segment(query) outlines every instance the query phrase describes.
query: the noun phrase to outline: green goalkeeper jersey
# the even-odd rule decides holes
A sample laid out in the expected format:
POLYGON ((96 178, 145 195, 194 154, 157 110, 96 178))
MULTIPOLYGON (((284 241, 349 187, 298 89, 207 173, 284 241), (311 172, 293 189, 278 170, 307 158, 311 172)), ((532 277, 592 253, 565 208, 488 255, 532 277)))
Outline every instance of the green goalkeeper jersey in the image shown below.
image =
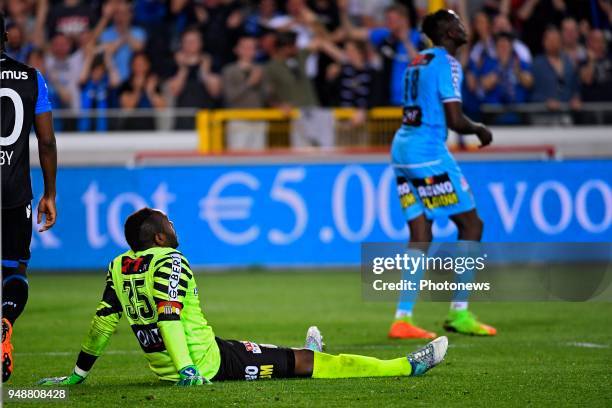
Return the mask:
POLYGON ((149 363, 150 368, 160 379, 175 381, 179 379, 178 371, 187 365, 195 364, 203 376, 210 379, 217 373, 220 365, 220 352, 212 329, 205 319, 200 306, 197 286, 193 274, 185 257, 176 249, 155 247, 141 252, 128 251, 118 256, 110 263, 107 274, 105 292, 94 317, 88 334, 82 346, 84 352, 97 356, 102 354, 122 315, 125 314, 132 330, 149 363))

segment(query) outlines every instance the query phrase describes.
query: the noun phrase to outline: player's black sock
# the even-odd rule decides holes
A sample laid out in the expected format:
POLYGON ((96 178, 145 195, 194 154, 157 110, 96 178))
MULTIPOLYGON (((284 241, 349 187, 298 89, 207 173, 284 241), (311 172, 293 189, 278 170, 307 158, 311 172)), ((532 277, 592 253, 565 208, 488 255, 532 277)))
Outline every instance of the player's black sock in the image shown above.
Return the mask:
POLYGON ((2 287, 2 316, 8 319, 12 325, 23 311, 27 302, 29 289, 28 281, 25 275, 25 271, 15 268, 8 268, 4 267, 2 272, 3 278, 4 276, 2 287))

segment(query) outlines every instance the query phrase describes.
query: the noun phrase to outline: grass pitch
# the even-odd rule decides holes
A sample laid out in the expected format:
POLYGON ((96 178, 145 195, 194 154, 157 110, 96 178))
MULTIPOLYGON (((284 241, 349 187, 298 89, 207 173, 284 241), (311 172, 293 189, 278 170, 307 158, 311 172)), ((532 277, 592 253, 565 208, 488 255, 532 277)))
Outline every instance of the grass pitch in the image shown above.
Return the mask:
MULTIPOLYGON (((105 355, 99 359, 86 382, 70 388, 69 402, 56 405, 113 407, 162 406, 378 406, 567 406, 612 406, 612 305, 608 303, 475 303, 472 308, 482 320, 498 327, 499 335, 494 338, 478 338, 449 334, 450 348, 444 363, 421 378, 348 379, 340 380, 278 380, 218 383, 208 387, 180 388, 160 384, 148 369, 137 342, 127 324, 122 321, 105 355)), ((302 345, 308 325, 316 324, 323 331, 329 353, 355 353, 387 358, 401 356, 424 343, 417 341, 392 341, 385 338, 395 305, 384 303, 364 303, 361 298, 360 275, 356 272, 320 271, 283 273, 267 272, 241 272, 197 275, 205 314, 219 337, 293 346, 302 345)), ((104 274, 31 274, 30 299, 25 312, 14 328, 15 370, 6 388, 32 387, 40 377, 66 375, 72 370, 83 338, 104 286, 104 274)), ((417 321, 426 328, 442 333, 441 325, 449 305, 441 303, 418 303, 416 310, 417 321)), ((29 404, 5 402, 6 406, 24 407, 29 404)))

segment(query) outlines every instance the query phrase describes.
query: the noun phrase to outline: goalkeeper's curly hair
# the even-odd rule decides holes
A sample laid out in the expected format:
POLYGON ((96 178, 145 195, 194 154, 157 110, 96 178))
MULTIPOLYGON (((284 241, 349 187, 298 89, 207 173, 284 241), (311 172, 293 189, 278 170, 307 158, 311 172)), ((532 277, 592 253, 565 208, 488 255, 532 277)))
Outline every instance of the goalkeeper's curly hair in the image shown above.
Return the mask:
POLYGON ((426 16, 422 24, 422 32, 432 41, 434 45, 440 45, 449 28, 450 24, 458 17, 455 13, 448 10, 442 9, 426 16))

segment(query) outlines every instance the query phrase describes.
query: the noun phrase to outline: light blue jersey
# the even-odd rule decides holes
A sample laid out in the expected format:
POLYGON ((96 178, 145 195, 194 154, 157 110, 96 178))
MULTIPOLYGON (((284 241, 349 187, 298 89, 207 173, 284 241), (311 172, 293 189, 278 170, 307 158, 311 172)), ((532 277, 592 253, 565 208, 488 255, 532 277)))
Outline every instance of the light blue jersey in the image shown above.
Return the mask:
POLYGON ((443 48, 437 47, 422 52, 409 64, 404 77, 404 101, 402 125, 395 135, 391 151, 392 161, 396 175, 401 205, 407 220, 409 221, 424 213, 427 218, 445 217, 473 209, 475 205, 468 183, 446 147, 447 129, 444 108, 444 103, 461 102, 461 84, 463 77, 460 63, 443 48))

